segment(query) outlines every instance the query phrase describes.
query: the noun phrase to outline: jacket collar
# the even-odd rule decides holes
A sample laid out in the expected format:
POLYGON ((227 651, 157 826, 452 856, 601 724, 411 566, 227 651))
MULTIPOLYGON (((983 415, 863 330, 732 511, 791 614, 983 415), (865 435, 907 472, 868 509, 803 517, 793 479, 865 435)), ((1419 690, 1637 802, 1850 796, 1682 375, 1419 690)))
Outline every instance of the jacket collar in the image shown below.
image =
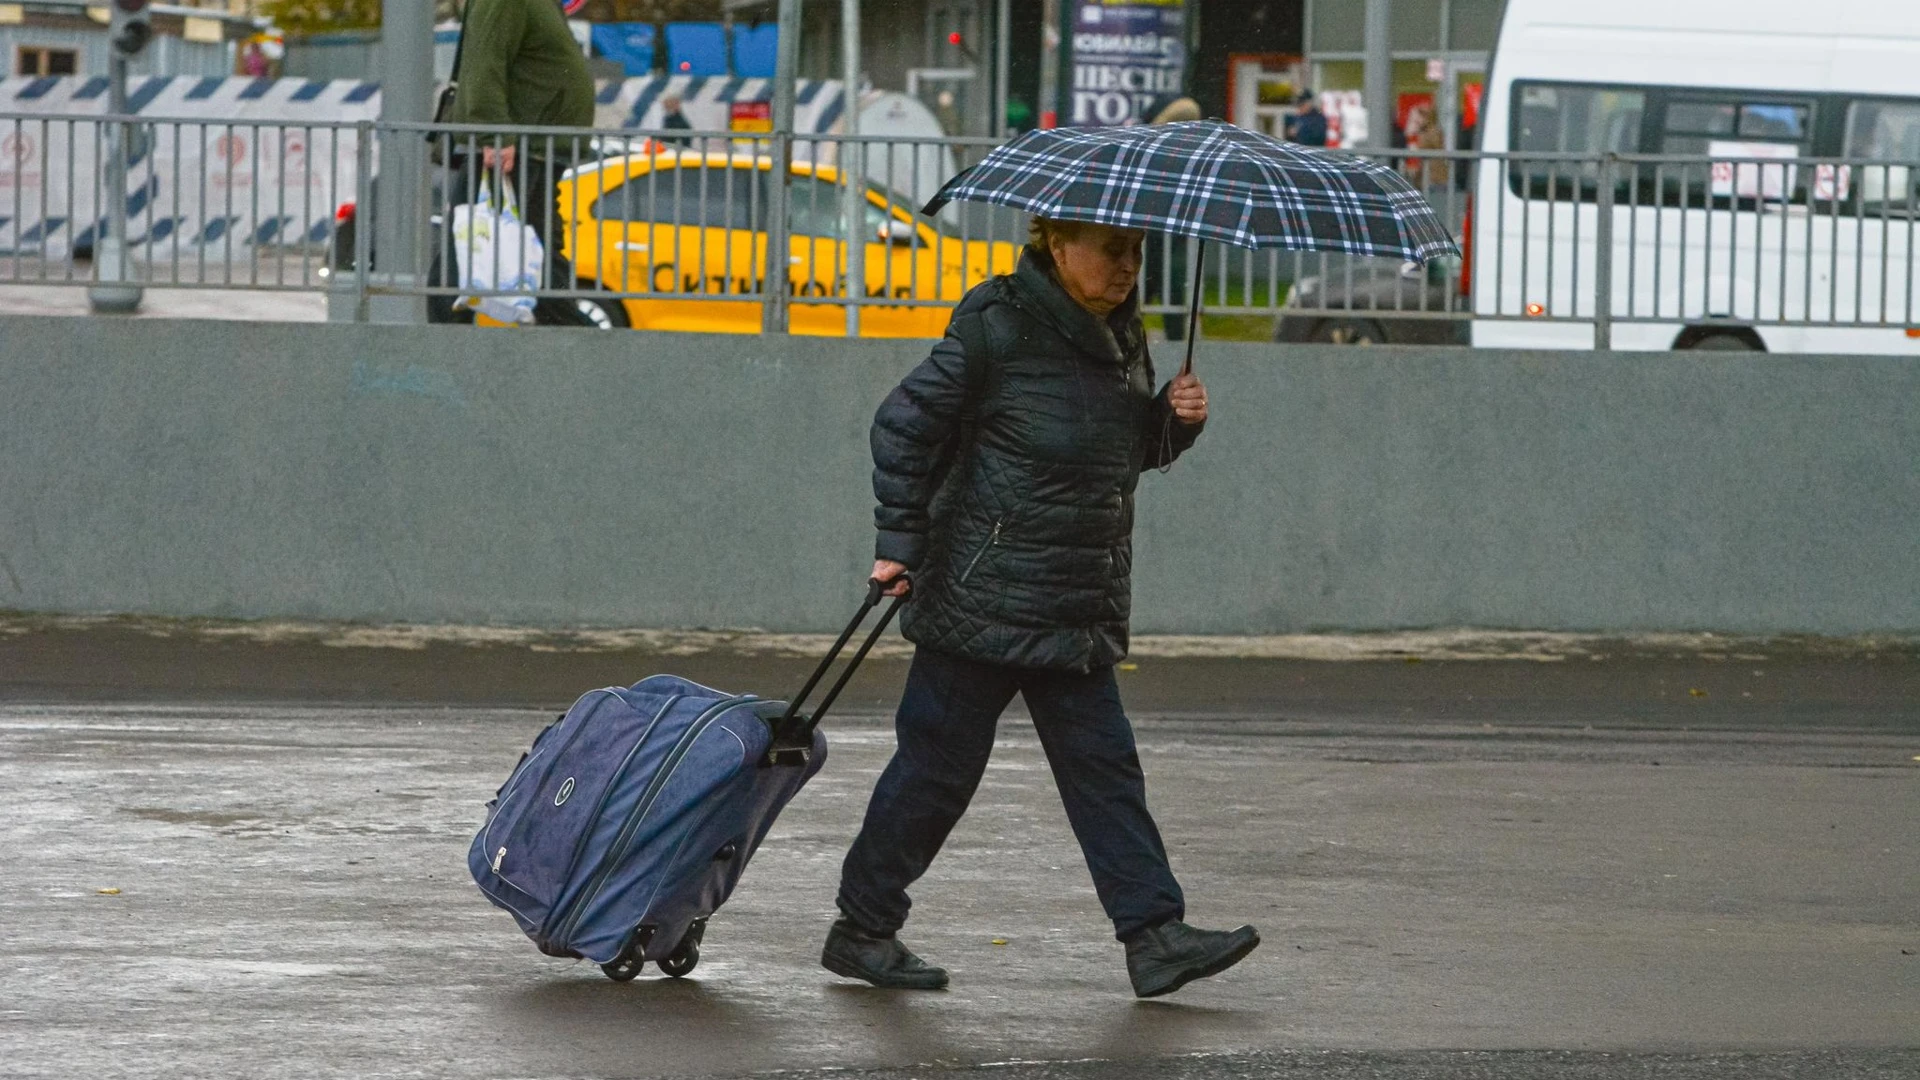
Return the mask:
POLYGON ((1025 249, 1011 279, 1016 293, 1028 308, 1070 342, 1095 358, 1126 367, 1144 339, 1144 331, 1141 326, 1137 291, 1119 308, 1103 319, 1075 302, 1053 276, 1053 259, 1044 251, 1029 243, 1025 249))

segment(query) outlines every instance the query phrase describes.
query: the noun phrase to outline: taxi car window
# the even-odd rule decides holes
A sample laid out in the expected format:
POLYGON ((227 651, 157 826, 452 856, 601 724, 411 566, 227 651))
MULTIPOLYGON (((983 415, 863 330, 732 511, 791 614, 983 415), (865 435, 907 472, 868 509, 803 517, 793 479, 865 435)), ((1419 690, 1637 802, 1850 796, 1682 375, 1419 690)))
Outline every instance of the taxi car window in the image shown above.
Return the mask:
MULTIPOLYGON (((844 193, 840 186, 812 176, 796 175, 792 177, 789 195, 792 209, 791 230, 794 235, 844 241, 842 198, 844 193)), ((870 200, 865 203, 863 233, 871 241, 890 216, 884 207, 875 205, 870 200)))
POLYGON ((650 170, 628 178, 624 183, 603 193, 594 205, 593 217, 600 222, 627 222, 744 230, 757 228, 764 217, 763 189, 755 182, 757 170, 700 166, 672 166, 650 170))

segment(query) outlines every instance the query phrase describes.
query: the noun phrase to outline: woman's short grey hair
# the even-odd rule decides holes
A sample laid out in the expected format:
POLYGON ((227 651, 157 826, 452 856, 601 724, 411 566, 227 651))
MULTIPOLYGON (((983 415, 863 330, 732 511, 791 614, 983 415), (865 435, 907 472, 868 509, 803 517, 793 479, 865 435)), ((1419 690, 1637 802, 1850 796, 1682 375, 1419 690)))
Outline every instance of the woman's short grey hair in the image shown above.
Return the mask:
POLYGON ((1042 250, 1050 250, 1052 241, 1057 238, 1063 242, 1070 242, 1080 236, 1087 223, 1077 221, 1053 219, 1036 216, 1029 221, 1029 237, 1032 244, 1042 250))

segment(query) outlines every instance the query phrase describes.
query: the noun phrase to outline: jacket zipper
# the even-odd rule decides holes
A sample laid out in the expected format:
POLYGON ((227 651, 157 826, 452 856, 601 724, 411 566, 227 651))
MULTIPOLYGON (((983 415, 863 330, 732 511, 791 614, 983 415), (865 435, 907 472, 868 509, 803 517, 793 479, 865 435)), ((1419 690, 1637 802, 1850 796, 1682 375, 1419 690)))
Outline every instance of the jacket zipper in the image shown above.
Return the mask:
POLYGON ((977 565, 987 552, 995 545, 1002 530, 1005 520, 1004 516, 995 523, 988 540, 973 557, 967 565, 959 579, 958 583, 964 584, 971 575, 977 565))
POLYGON ((567 941, 577 928, 579 920, 604 888, 613 871, 626 857, 628 847, 659 793, 695 740, 715 721, 734 707, 757 699, 752 694, 724 700, 711 707, 690 725, 653 778, 618 835, 591 882, 574 903, 553 933, 545 936, 550 940, 567 941))

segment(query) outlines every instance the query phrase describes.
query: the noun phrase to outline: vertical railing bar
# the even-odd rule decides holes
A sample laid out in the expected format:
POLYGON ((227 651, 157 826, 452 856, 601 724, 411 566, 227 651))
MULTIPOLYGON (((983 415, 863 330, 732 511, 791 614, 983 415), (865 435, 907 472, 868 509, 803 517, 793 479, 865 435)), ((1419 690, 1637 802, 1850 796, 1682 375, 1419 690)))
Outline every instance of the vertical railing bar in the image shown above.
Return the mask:
MULTIPOLYGON (((69 179, 67 194, 67 215, 70 229, 78 222, 77 203, 79 184, 74 182, 78 135, 78 122, 69 120, 68 124, 67 149, 67 175, 69 179)), ((73 252, 73 246, 70 242, 68 248, 69 253, 66 259, 66 272, 64 280, 70 283, 77 280, 77 261, 73 252)))
MULTIPOLYGON (((1755 170, 1760 177, 1758 196, 1755 201, 1754 226, 1754 267, 1752 320, 1757 324, 1761 319, 1762 278, 1764 271, 1764 237, 1767 218, 1767 201, 1765 197, 1766 184, 1764 171, 1765 165, 1755 170)), ((1786 176, 1785 169, 1781 167, 1780 175, 1784 185, 1786 176)))
POLYGON ((1819 211, 1816 204, 1810 199, 1806 211, 1802 257, 1803 269, 1803 306, 1799 321, 1807 326, 1814 322, 1812 309, 1814 258, 1814 228, 1819 211))
MULTIPOLYGON (((897 290, 895 271, 894 245, 890 241, 883 247, 884 267, 882 299, 892 298, 897 290)), ((886 149, 886 185, 889 190, 895 190, 894 181, 897 175, 897 155, 898 143, 890 140, 884 144, 886 149)), ((889 230, 895 219, 889 214, 889 230)))
MULTIPOLYGON (((932 272, 935 278, 930 288, 933 300, 942 299, 946 250, 949 240, 945 229, 938 228, 934 229, 934 251, 932 261, 932 272)), ((931 144, 926 147, 931 151, 935 161, 939 160, 941 147, 936 144, 931 144)), ((960 218, 964 229, 965 214, 958 210, 950 211, 960 218)))
MULTIPOLYGON (((1612 349, 1612 282, 1615 191, 1614 187, 1615 159, 1611 152, 1600 157, 1596 170, 1596 226, 1594 240, 1596 247, 1596 265, 1594 279, 1595 298, 1594 346, 1597 351, 1612 349)), ((1579 210, 1576 203, 1576 236, 1579 210)), ((1580 249, 1576 240, 1576 253, 1580 249)))
MULTIPOLYGON (((1888 201, 1883 195, 1879 203, 1881 231, 1881 258, 1879 310, 1879 321, 1884 324, 1890 322, 1888 306, 1889 294, 1889 281, 1891 272, 1890 253, 1891 234, 1888 213, 1888 201)), ((1887 192, 1891 187, 1890 166, 1883 166, 1882 192, 1887 192)), ((1865 169, 1873 167, 1870 163, 1862 165, 1862 183, 1856 197, 1864 200, 1865 169)), ((1836 167, 1836 196, 1839 191, 1839 169, 1836 167)), ((1851 173, 1853 165, 1845 166, 1851 187, 1851 173)))
MULTIPOLYGON (((908 296, 916 301, 922 299, 920 265, 922 248, 920 232, 916 229, 914 233, 912 252, 908 265, 908 296)), ((921 174, 920 170, 923 162, 923 143, 917 141, 908 143, 912 157, 912 175, 917 179, 921 174)), ((934 230, 936 251, 942 230, 938 226, 936 218, 934 230)))
POLYGON ((196 268, 196 279, 204 282, 206 275, 206 235, 211 222, 212 206, 207 196, 207 182, 211 167, 207 153, 207 137, 210 124, 203 122, 196 125, 199 135, 199 159, 203 166, 198 171, 199 204, 201 221, 200 236, 195 244, 196 268))
MULTIPOLYGON (((1788 261, 1788 237, 1791 221, 1791 207, 1793 203, 1793 192, 1789 188, 1781 205, 1779 219, 1779 235, 1778 284, 1776 302, 1775 319, 1784 326, 1789 320, 1786 302, 1788 261)), ((1806 205, 1811 208, 1813 192, 1810 182, 1806 205)))
POLYGON ((301 175, 301 224, 300 239, 297 251, 300 262, 300 284, 303 288, 310 287, 312 264, 308 251, 309 243, 308 238, 313 230, 311 203, 311 183, 313 172, 313 157, 315 149, 311 123, 303 126, 302 134, 305 160, 301 175))
MULTIPOLYGON (((40 185, 40 208, 39 217, 44 231, 50 215, 50 185, 47 181, 51 173, 49 149, 51 145, 49 134, 52 120, 43 116, 40 121, 39 159, 40 185)), ((19 229, 20 213, 16 207, 15 222, 16 241, 12 247, 12 276, 17 279, 24 279, 20 266, 21 254, 17 238, 19 229)), ((39 260, 40 265, 39 280, 45 283, 50 277, 50 260, 46 257, 43 243, 43 253, 39 260)), ((17 173, 25 167, 16 153, 14 168, 17 173)), ((16 183, 16 200, 20 194, 16 183)))
POLYGON ((487 172, 481 134, 470 132, 465 135, 466 148, 462 159, 465 175, 464 197, 469 208, 469 224, 464 244, 456 238, 456 245, 464 248, 466 255, 464 264, 460 263, 457 248, 455 253, 456 259, 454 304, 470 294, 465 292, 469 276, 477 259, 477 247, 472 218, 482 205, 478 202, 481 185, 486 184, 491 189, 491 179, 487 172), (468 268, 464 273, 458 268, 462 265, 468 268))
POLYGON ((148 223, 144 245, 146 252, 143 268, 148 279, 152 280, 155 246, 154 233, 161 210, 160 201, 154 194, 158 145, 157 140, 158 125, 142 124, 135 127, 147 152, 142 157, 146 179, 140 189, 146 197, 145 205, 148 223), (148 139, 148 130, 157 133, 153 139, 148 139))
MULTIPOLYGON (((22 280, 27 276, 22 270, 22 246, 20 238, 22 221, 24 216, 24 177, 19 176, 27 167, 21 149, 25 144, 21 131, 24 118, 14 117, 13 122, 11 161, 0 162, 0 166, 10 167, 16 174, 12 220, 14 237, 6 280, 22 280)), ((47 223, 47 216, 43 209, 40 218, 41 235, 39 261, 44 269, 47 263, 52 232, 47 223)), ((44 201, 49 184, 46 175, 50 170, 43 167, 41 188, 44 201)), ((43 134, 41 155, 45 157, 45 139, 43 134)))
POLYGON ((1520 274, 1521 282, 1520 308, 1517 314, 1526 315, 1530 301, 1526 298, 1532 293, 1531 269, 1533 241, 1531 230, 1531 207, 1534 202, 1532 176, 1527 174, 1524 179, 1524 188, 1520 200, 1522 212, 1522 227, 1521 236, 1522 244, 1520 274))
MULTIPOLYGON (((1908 167, 1902 167, 1904 213, 1906 232, 1902 263, 1904 290, 1904 303, 1901 324, 1913 327, 1914 266, 1914 215, 1912 170, 1908 167)), ((1892 166, 1887 166, 1888 170, 1882 202, 1890 215, 1891 209, 1892 166)))
MULTIPOLYGON (((543 165, 545 184, 540 194, 543 202, 537 219, 530 210, 526 210, 530 220, 538 220, 545 224, 547 234, 541 238, 546 248, 541 274, 548 286, 571 292, 574 287, 572 280, 557 283, 556 272, 564 246, 565 234, 557 207, 555 136, 550 130, 543 136, 546 155, 543 165)), ((577 309, 578 300, 563 297, 558 299, 577 309)))
POLYGON ((1863 200, 1855 199, 1854 204, 1855 232, 1855 281, 1853 290, 1855 297, 1854 323, 1864 323, 1864 284, 1865 256, 1864 247, 1866 220, 1863 200))
POLYGON ((233 164, 230 157, 234 136, 234 124, 230 121, 223 127, 229 150, 221 154, 226 168, 225 201, 226 218, 222 234, 224 260, 220 272, 220 283, 231 285, 234 277, 233 220, 235 216, 233 164))
POLYGON ((1582 197, 1581 179, 1577 171, 1573 181, 1571 205, 1571 240, 1572 258, 1569 273, 1569 281, 1573 304, 1573 315, 1578 318, 1581 291, 1581 271, 1583 263, 1582 230, 1585 201, 1582 197))
MULTIPOLYGON (((356 125, 355 226, 354 241, 355 322, 368 321, 368 296, 370 272, 372 217, 371 195, 372 147, 371 123, 362 119, 356 125)), ((203 161, 205 135, 202 127, 203 161)))
MULTIPOLYGON (((1692 162, 1681 165, 1682 179, 1679 192, 1681 205, 1680 228, 1680 263, 1677 273, 1679 280, 1679 310, 1677 314, 1680 321, 1684 322, 1691 318, 1689 311, 1690 286, 1691 280, 1687 273, 1692 229, 1690 215, 1693 207, 1692 162)), ((1711 167, 1708 163, 1707 174, 1710 179, 1711 167)), ((1702 307, 1706 306, 1703 292, 1702 307)), ((1703 256, 1706 251, 1703 243, 1703 256)))
MULTIPOLYGON (((713 218, 709 198, 712 186, 713 174, 703 152, 694 171, 697 192, 694 197, 696 240, 696 272, 699 283, 696 294, 706 295, 712 292, 712 277, 708 272, 708 239, 713 218)), ((721 228, 724 266, 730 270, 730 258, 737 226, 732 214, 736 176, 729 152, 727 166, 719 171, 723 209, 721 228)), ((751 161, 743 176, 749 186, 747 225, 749 238, 753 236, 754 206, 759 192, 755 184, 759 177, 757 162, 751 161)), ((685 228, 685 158, 675 171, 676 195, 675 215, 677 228, 685 228)), ((724 295, 731 284, 730 272, 721 283, 720 292, 724 295)), ((775 182, 769 167, 767 183, 775 182)), ((763 279, 771 273, 770 266, 763 274, 763 279)), ((750 240, 750 249, 758 240, 750 240)))
POLYGON ((1708 239, 1703 242, 1703 259, 1706 263, 1699 284, 1699 310, 1703 318, 1713 311, 1713 239, 1713 218, 1716 206, 1713 191, 1713 162, 1707 165, 1707 183, 1704 202, 1707 207, 1707 224, 1704 229, 1708 239))
POLYGON ((1836 200, 1829 203, 1829 219, 1831 227, 1828 246, 1829 252, 1829 298, 1828 321, 1829 325, 1837 325, 1839 321, 1838 296, 1838 243, 1841 215, 1840 203, 1836 200))
POLYGON ((1637 163, 1631 165, 1628 174, 1628 225, 1627 292, 1626 318, 1631 322, 1638 314, 1637 302, 1638 222, 1641 168, 1637 163))
MULTIPOLYGON (((259 245, 256 241, 258 237, 260 217, 261 136, 265 127, 247 129, 250 133, 249 141, 252 158, 252 174, 248 179, 250 220, 251 228, 245 247, 249 248, 248 284, 255 286, 259 284, 259 245)), ((233 277, 230 262, 229 281, 233 277)))
MULTIPOLYGON (((585 292, 585 283, 578 264, 586 246, 583 239, 584 221, 581 211, 584 176, 581 169, 582 163, 591 160, 597 162, 604 159, 594 150, 595 136, 589 133, 587 150, 583 153, 581 135, 577 132, 568 136, 567 166, 560 171, 561 181, 565 181, 568 170, 573 173, 569 189, 569 207, 564 215, 559 210, 558 189, 552 192, 555 202, 553 229, 563 238, 569 269, 568 282, 579 291, 585 292)), ((609 287, 597 267, 591 279, 603 292, 609 287)), ((624 308, 620 301, 602 299, 614 309, 624 308)))
MULTIPOLYGON (((1558 318, 1555 282, 1559 250, 1558 209, 1558 182, 1560 174, 1560 161, 1556 159, 1548 162, 1549 174, 1547 216, 1545 299, 1548 318, 1558 318)), ((1576 296, 1568 314, 1574 317, 1578 316, 1578 301, 1576 296)))
MULTIPOLYGON (((327 197, 327 201, 321 212, 328 214, 332 219, 329 225, 329 235, 334 237, 334 242, 327 245, 329 249, 334 251, 337 259, 337 233, 339 204, 342 202, 339 181, 340 162, 339 143, 342 127, 337 125, 329 128, 330 144, 327 197)), ((338 271, 329 267, 328 284, 333 285, 332 275, 338 271)), ((360 209, 356 206, 356 217, 360 209)))
POLYGON ((1665 163, 1656 163, 1654 167, 1654 182, 1653 195, 1654 217, 1653 221, 1654 235, 1653 249, 1654 255, 1652 270, 1653 279, 1652 292, 1653 302, 1650 316, 1657 321, 1662 317, 1663 282, 1664 258, 1666 251, 1663 243, 1666 195, 1665 163))

